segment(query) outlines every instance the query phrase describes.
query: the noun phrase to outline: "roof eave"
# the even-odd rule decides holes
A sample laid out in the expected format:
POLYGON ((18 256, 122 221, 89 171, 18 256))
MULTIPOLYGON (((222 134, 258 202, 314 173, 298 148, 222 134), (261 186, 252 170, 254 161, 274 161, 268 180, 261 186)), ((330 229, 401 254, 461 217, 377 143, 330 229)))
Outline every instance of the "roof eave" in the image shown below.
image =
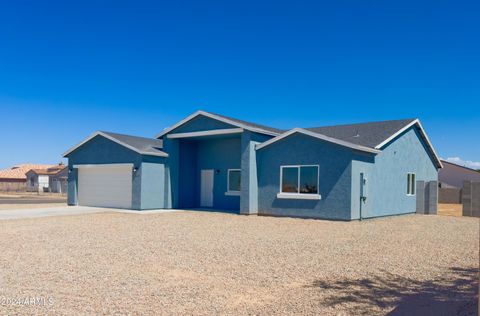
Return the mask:
POLYGON ((165 157, 165 158, 169 156, 168 154, 163 152, 159 153, 153 153, 141 151, 137 151, 139 154, 153 156, 161 157, 165 157))
POLYGON ((103 132, 99 131, 93 133, 88 137, 78 144, 71 148, 62 155, 65 159, 68 155, 92 139, 97 136, 101 136, 110 140, 116 143, 133 151, 142 155, 146 155, 162 157, 168 157, 168 154, 163 152, 155 153, 148 152, 142 151, 111 136, 103 132))

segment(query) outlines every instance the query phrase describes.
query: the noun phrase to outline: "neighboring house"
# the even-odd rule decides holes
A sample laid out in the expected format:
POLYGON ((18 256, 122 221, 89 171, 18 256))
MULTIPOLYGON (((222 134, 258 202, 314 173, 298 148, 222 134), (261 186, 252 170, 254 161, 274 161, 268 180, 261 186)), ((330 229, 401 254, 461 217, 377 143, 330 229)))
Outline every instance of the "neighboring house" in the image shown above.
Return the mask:
POLYGON ((68 174, 68 169, 63 163, 57 164, 59 165, 50 166, 47 168, 37 168, 29 170, 26 174, 27 178, 27 191, 40 192, 66 193, 66 186, 68 174))
MULTIPOLYGON (((438 170, 442 165, 419 121, 415 119, 389 121, 302 129, 298 128, 286 131, 202 111, 198 111, 159 134, 153 139, 106 132, 96 132, 63 155, 68 158, 68 204, 128 208, 140 210, 169 208, 206 209, 252 214, 307 217, 345 220, 411 213, 417 210, 417 184, 430 183, 437 189, 438 170)), ((418 201, 424 203, 423 195, 418 201)))
POLYGON ((26 173, 31 169, 38 169, 51 167, 52 165, 35 164, 31 164, 27 163, 28 164, 20 164, 12 167, 8 169, 0 170, 0 191, 26 191, 26 173))
POLYGON ((67 188, 68 170, 67 166, 63 165, 63 168, 61 169, 56 173, 50 176, 49 177, 49 184, 50 192, 65 194, 67 193, 67 188))
POLYGON ((443 188, 463 188, 463 181, 471 181, 480 182, 480 172, 470 168, 462 166, 443 160, 442 161, 444 167, 439 172, 438 180, 439 182, 439 186, 443 188))

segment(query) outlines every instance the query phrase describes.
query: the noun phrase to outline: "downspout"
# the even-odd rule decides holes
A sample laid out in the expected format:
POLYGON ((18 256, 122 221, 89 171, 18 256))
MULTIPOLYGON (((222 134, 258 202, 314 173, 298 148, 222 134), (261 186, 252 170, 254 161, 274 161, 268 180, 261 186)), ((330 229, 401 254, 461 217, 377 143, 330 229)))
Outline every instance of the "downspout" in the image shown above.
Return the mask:
POLYGON ((364 197, 360 196, 360 200, 359 215, 359 220, 362 221, 362 208, 363 198, 364 197))
POLYGON ((359 204, 360 202, 359 209, 359 220, 362 221, 362 211, 363 207, 362 207, 366 200, 365 191, 365 187, 366 181, 365 176, 363 172, 361 172, 360 175, 360 199, 359 204))

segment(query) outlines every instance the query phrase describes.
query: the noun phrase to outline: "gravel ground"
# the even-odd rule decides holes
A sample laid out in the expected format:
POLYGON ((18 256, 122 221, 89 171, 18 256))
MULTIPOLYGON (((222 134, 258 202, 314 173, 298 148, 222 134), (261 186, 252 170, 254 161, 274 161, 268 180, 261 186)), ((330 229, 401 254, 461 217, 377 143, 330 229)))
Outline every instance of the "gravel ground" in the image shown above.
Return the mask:
POLYGON ((130 214, 108 213, 76 216, 0 221, 0 314, 251 314, 382 315, 390 312, 394 315, 443 315, 473 315, 477 314, 479 249, 479 220, 472 218, 412 215, 359 222, 344 222, 248 216, 203 212, 178 212, 141 216, 130 214), (35 302, 31 299, 26 306, 25 298, 38 298, 35 302))

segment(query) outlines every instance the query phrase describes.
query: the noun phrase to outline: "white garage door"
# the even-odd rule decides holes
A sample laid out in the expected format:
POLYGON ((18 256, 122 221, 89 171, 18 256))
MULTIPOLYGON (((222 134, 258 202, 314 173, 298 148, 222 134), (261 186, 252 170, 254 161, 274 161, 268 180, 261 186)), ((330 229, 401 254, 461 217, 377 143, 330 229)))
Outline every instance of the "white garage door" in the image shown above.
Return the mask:
POLYGON ((92 166, 78 166, 78 205, 87 206, 126 208, 131 208, 132 204, 132 165, 128 164, 117 165, 113 164, 112 165, 92 166))

